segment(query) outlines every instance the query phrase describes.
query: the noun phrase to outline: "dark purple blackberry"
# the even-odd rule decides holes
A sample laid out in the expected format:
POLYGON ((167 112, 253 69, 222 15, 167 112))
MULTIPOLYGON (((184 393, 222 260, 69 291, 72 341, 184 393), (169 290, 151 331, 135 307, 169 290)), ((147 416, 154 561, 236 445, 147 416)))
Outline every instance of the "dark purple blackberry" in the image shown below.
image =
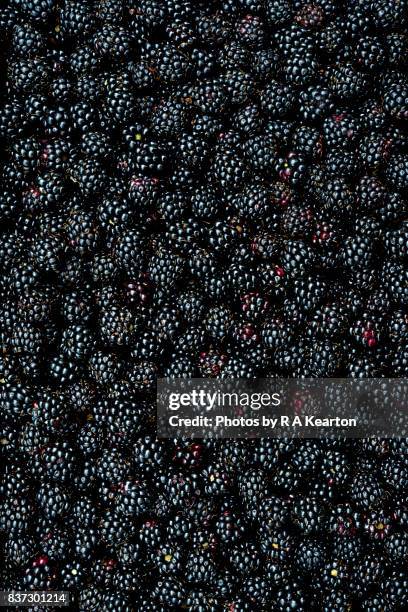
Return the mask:
POLYGON ((63 34, 69 37, 78 37, 81 35, 87 35, 92 31, 94 24, 94 20, 93 15, 89 7, 85 5, 79 8, 74 0, 69 0, 60 11, 60 22, 59 26, 63 34))
POLYGON ((298 546, 294 553, 294 564, 301 573, 310 574, 316 574, 323 565, 325 560, 326 552, 323 546, 317 541, 313 539, 305 541, 298 546))
POLYGON ((396 343, 404 343, 408 336, 408 322, 407 318, 405 314, 402 310, 398 310, 391 313, 390 319, 388 323, 388 333, 392 341, 396 343))
POLYGON ((379 38, 368 36, 360 38, 355 50, 357 63, 365 70, 376 70, 385 63, 386 58, 384 49, 379 38))
POLYGON ((253 542, 247 541, 243 541, 243 542, 234 546, 231 550, 228 559, 231 566, 238 574, 243 575, 258 569, 260 564, 260 556, 253 542))
POLYGON ((99 323, 100 333, 102 340, 108 346, 112 345, 115 346, 128 345, 134 337, 135 333, 135 318, 131 311, 124 307, 120 308, 115 306, 112 306, 102 311, 99 323))
POLYGON ((96 160, 82 159, 84 160, 79 160, 78 164, 71 169, 71 177, 78 185, 81 191, 85 197, 91 197, 100 194, 105 185, 106 179, 106 172, 103 166, 96 160))
POLYGON ((285 210, 282 217, 282 228, 285 234, 294 238, 301 238, 310 237, 313 228, 314 212, 311 204, 307 202, 300 204, 296 202, 288 205, 285 210))
POLYGON ((254 255, 259 257, 263 260, 268 261, 278 259, 281 251, 282 245, 281 241, 277 236, 266 231, 261 231, 253 236, 251 244, 251 249, 254 255))
POLYGON ((266 4, 266 12, 268 20, 271 26, 279 27, 289 22, 293 15, 293 8, 291 3, 287 0, 268 0, 266 4))
POLYGON ((321 157, 323 148, 323 142, 319 130, 305 125, 301 125, 293 132, 292 143, 293 149, 303 155, 307 158, 315 159, 321 157))
POLYGON ((225 78, 225 90, 232 104, 244 104, 252 98, 255 90, 255 82, 251 75, 243 72, 234 70, 226 73, 225 78))
POLYGON ((286 243, 283 258, 284 271, 289 273, 293 277, 308 270, 313 265, 314 257, 314 253, 308 244, 301 240, 288 240, 286 243))
POLYGON ((371 509, 379 505, 384 492, 378 479, 374 474, 367 475, 364 471, 361 471, 356 474, 351 485, 351 495, 357 506, 363 509, 371 509))
POLYGON ((253 104, 248 104, 234 114, 232 118, 232 125, 234 129, 245 135, 255 135, 260 129, 264 121, 258 105, 251 103, 253 104))
POLYGON ((256 378, 257 374, 260 370, 260 368, 255 367, 253 363, 248 359, 244 358, 237 356, 239 357, 233 357, 229 359, 227 364, 222 370, 220 377, 226 379, 233 378, 252 379, 256 378))
POLYGON ((104 353, 101 351, 97 351, 91 358, 89 362, 90 376, 99 384, 106 384, 111 383, 118 379, 122 370, 123 365, 117 358, 115 354, 104 353))
POLYGON ((396 32, 397 33, 390 34, 386 37, 386 41, 388 53, 388 59, 391 65, 397 67, 401 67, 403 64, 403 60, 407 47, 407 40, 406 36, 402 33, 396 32))
POLYGON ((144 361, 132 366, 128 374, 128 379, 131 384, 133 389, 142 392, 156 389, 157 368, 154 362, 144 361))
POLYGON ((168 242, 174 246, 174 249, 180 253, 188 253, 193 245, 194 245, 199 241, 201 233, 201 225, 193 218, 186 218, 188 219, 181 220, 169 225, 165 238, 168 242))
POLYGON ((406 259, 408 254, 408 241, 407 224, 403 223, 400 227, 390 231, 386 234, 385 241, 385 247, 388 254, 390 258, 400 260, 402 261, 406 259))
POLYGON ((315 86, 311 86, 302 92, 300 99, 300 111, 306 122, 315 122, 323 119, 333 111, 334 105, 332 95, 329 89, 315 86))
POLYGON ((306 535, 318 534, 324 523, 326 510, 324 504, 313 498, 299 497, 294 503, 292 511, 292 519, 295 525, 306 535))
POLYGON ((377 346, 382 339, 382 321, 370 316, 366 314, 361 320, 355 321, 350 329, 350 333, 353 337, 355 341, 359 343, 363 346, 372 349, 377 346))
POLYGON ((281 84, 277 81, 271 81, 261 93, 260 102, 262 107, 271 117, 280 118, 287 116, 290 112, 294 110, 296 101, 295 92, 291 86, 281 84))
POLYGON ((344 102, 354 98, 361 97, 368 91, 368 82, 366 77, 362 73, 357 71, 349 62, 342 65, 340 65, 328 71, 328 85, 332 92, 340 101, 344 102))
POLYGON ((215 179, 219 182, 222 188, 242 183, 247 176, 247 171, 244 162, 235 150, 231 149, 226 149, 215 156, 212 169, 214 174, 215 179))
POLYGON ((40 146, 38 142, 35 138, 27 138, 29 139, 18 140, 13 147, 13 152, 12 150, 14 164, 26 174, 33 172, 37 169, 39 162, 40 146))
POLYGON ((291 609, 298 608, 299 610, 306 609, 306 602, 304 594, 297 582, 290 585, 288 584, 279 589, 276 595, 276 603, 278 612, 287 612, 291 609))
POLYGON ((357 268, 369 268, 374 255, 374 249, 379 236, 380 226, 374 218, 370 217, 361 217, 357 223, 353 235, 346 239, 344 244, 343 259, 346 266, 353 269, 357 268))
POLYGON ((219 307, 215 307, 208 311, 206 318, 206 328, 210 336, 215 339, 222 340, 227 337, 232 328, 233 322, 233 315, 230 309, 219 307))
POLYGON ((286 182, 293 187, 301 185, 305 181, 307 174, 307 165, 303 157, 299 154, 295 152, 290 152, 286 158, 278 158, 275 168, 280 180, 286 182))
POLYGON ((393 155, 390 159, 386 171, 386 177, 389 182, 395 189, 404 193, 406 192, 408 184, 408 158, 403 153, 398 155, 393 155))
POLYGON ((401 6, 397 3, 393 1, 391 2, 386 2, 385 0, 381 0, 373 9, 373 19, 375 26, 381 24, 381 27, 388 29, 405 23, 406 19, 405 11, 406 5, 404 1, 401 6))
POLYGON ((46 590, 52 588, 57 584, 57 576, 56 569, 49 562, 48 556, 39 556, 31 562, 25 573, 23 580, 23 584, 27 590, 39 590, 43 589, 46 590))
POLYGON ((256 135, 246 141, 244 151, 249 164, 255 171, 262 172, 267 172, 272 170, 275 162, 277 152, 276 141, 272 136, 264 135, 256 135))
POLYGON ((41 55, 44 50, 45 44, 45 40, 41 32, 37 30, 29 24, 23 25, 15 25, 13 29, 12 44, 15 52, 17 56, 30 57, 37 55, 41 55))
POLYGON ((11 91, 25 95, 27 92, 35 90, 41 92, 45 89, 47 84, 49 81, 49 73, 48 68, 45 62, 42 58, 35 57, 26 59, 21 58, 9 64, 10 87, 11 91))
POLYGON ((149 270, 149 277, 155 285, 168 290, 172 288, 172 287, 182 275, 184 267, 184 262, 182 258, 175 254, 170 254, 163 250, 160 250, 151 258, 149 270))
POLYGON ((46 518, 54 521, 57 519, 64 519, 69 510, 69 499, 68 492, 58 484, 47 483, 41 486, 38 491, 36 497, 39 507, 46 518))

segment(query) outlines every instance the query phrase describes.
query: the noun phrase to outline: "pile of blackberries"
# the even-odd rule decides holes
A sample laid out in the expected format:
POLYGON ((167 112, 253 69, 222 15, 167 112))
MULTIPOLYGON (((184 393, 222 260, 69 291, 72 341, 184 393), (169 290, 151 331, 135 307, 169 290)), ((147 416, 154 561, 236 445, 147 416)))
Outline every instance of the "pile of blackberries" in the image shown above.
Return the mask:
POLYGON ((391 612, 408 609, 408 445, 406 439, 210 441, 156 440, 156 377, 408 377, 408 0, 2 0, 0 8, 0 476, 0 590, 70 590, 77 609, 87 611, 258 611, 391 612))

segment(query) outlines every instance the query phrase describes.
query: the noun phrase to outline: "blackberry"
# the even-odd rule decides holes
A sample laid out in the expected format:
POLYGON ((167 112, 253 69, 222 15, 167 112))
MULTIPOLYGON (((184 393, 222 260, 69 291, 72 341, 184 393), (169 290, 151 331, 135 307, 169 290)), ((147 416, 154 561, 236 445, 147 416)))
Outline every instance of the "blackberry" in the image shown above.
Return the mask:
POLYGON ((98 161, 85 159, 79 161, 77 165, 71 170, 71 176, 74 181, 78 183, 79 188, 85 197, 95 196, 103 190, 106 179, 106 172, 103 166, 98 161))
POLYGON ((292 186, 301 185, 304 181, 306 177, 307 166, 303 157, 295 152, 290 152, 286 158, 279 158, 276 165, 276 171, 280 179, 281 180, 287 182, 292 186))
POLYGON ((85 5, 80 7, 78 7, 76 2, 72 0, 68 0, 60 12, 60 26, 62 33, 69 37, 78 37, 81 35, 87 35, 92 31, 94 24, 94 19, 89 7, 85 5))
POLYGON ((278 591, 276 596, 277 608, 280 612, 285 612, 291 609, 296 608, 300 610, 308 609, 305 606, 306 603, 304 595, 302 591, 295 582, 292 586, 286 585, 278 591))
MULTIPOLYGON (((184 162, 189 166, 194 168, 199 166, 206 161, 209 151, 208 145, 205 139, 198 136, 193 136, 188 133, 184 133, 180 139, 180 153, 184 162)), ((178 135, 182 130, 181 126, 177 126, 176 134, 178 135)))
POLYGON ((307 157, 313 159, 321 157, 323 148, 322 139, 318 130, 305 125, 301 125, 294 131, 292 143, 294 150, 307 157))
POLYGON ((313 498, 299 497, 295 502, 293 508, 293 522, 301 531, 307 535, 315 534, 319 532, 323 525, 326 517, 325 516, 326 510, 324 504, 313 498))
POLYGON ((130 310, 113 306, 102 312, 100 322, 100 333, 102 338, 107 345, 115 345, 120 346, 129 344, 134 336, 136 330, 135 325, 136 321, 130 310))
POLYGON ((49 559, 45 556, 39 556, 33 561, 27 569, 24 576, 23 581, 24 586, 29 590, 48 589, 52 588, 56 583, 57 577, 55 568, 49 564, 49 559))
POLYGON ((385 52, 379 39, 374 37, 366 36, 360 39, 356 47, 356 56, 358 64, 364 69, 369 70, 374 70, 383 65, 385 61, 385 52))
POLYGON ((358 72, 351 64, 346 63, 333 69, 329 72, 328 79, 329 88, 338 99, 342 101, 346 101, 354 98, 363 96, 367 92, 368 86, 367 78, 363 74, 358 72))
POLYGON ((392 66, 398 67, 402 65, 405 49, 406 51, 407 40, 405 35, 401 33, 394 33, 388 35, 386 39, 387 43, 389 61, 392 66))
POLYGON ((16 24, 13 29, 12 45, 16 54, 25 57, 29 57, 37 55, 41 55, 45 45, 45 41, 41 32, 28 24, 24 26, 16 24))
POLYGON ((163 250, 156 253, 151 259, 150 264, 149 275, 151 279, 157 286, 161 286, 167 289, 170 289, 182 275, 184 267, 184 262, 182 258, 174 253, 170 255, 163 250))
POLYGON ((206 319, 206 329, 212 338, 222 340, 226 338, 232 328, 233 322, 233 316, 230 309, 219 307, 213 307, 208 313, 206 319))
POLYGON ((252 542, 245 541, 233 547, 229 556, 229 561, 232 567, 241 575, 251 572, 259 568, 260 560, 258 551, 252 542))
POLYGON ((12 90, 16 92, 25 95, 27 92, 35 90, 40 92, 44 90, 49 80, 49 72, 46 64, 42 59, 35 57, 36 58, 23 59, 19 59, 9 64, 9 74, 11 82, 10 85, 12 90))
POLYGON ((399 191, 405 192, 407 188, 407 159, 404 154, 401 154, 392 156, 389 162, 388 166, 386 170, 386 175, 387 179, 393 187, 399 191))
POLYGON ((294 554, 294 562, 296 567, 298 567, 301 572, 310 573, 315 573, 323 566, 325 559, 325 549, 317 541, 313 540, 303 542, 301 545, 299 545, 294 554))
POLYGON ((42 512, 43 512, 44 516, 51 520, 63 519, 69 510, 69 498, 67 493, 60 485, 47 483, 41 486, 37 493, 37 501, 42 512))
POLYGON ((371 475, 368 479, 364 473, 364 471, 356 474, 351 485, 351 494, 357 505, 362 508, 375 508, 379 503, 384 494, 382 487, 375 475, 371 475), (365 480, 364 485, 362 485, 362 480, 365 480))
POLYGON ((256 135, 245 142, 245 154, 248 160, 248 162, 255 171, 267 172, 272 170, 276 157, 277 152, 276 141, 272 136, 264 135, 256 135))
POLYGON ((226 150, 217 154, 213 161, 213 171, 215 179, 218 181, 223 188, 233 185, 241 184, 247 176, 247 170, 243 161, 234 149, 226 149, 226 150))
POLYGON ((39 144, 35 138, 30 138, 17 141, 13 147, 13 160, 16 166, 22 170, 25 174, 27 173, 34 172, 37 168, 39 164, 39 160, 40 148, 39 144))
POLYGON ((306 237, 310 236, 312 230, 314 217, 314 212, 312 206, 306 202, 301 206, 297 203, 289 204, 284 211, 282 218, 282 228, 287 235, 298 238, 306 237))
POLYGON ((399 304, 404 304, 406 300, 404 289, 404 285, 406 276, 402 265, 390 262, 385 265, 382 274, 385 286, 387 289, 391 297, 399 304))
POLYGON ((271 117, 282 118, 289 114, 295 107, 295 93, 293 88, 288 85, 283 85, 276 81, 271 81, 261 93, 260 102, 262 107, 271 117))
POLYGON ((399 23, 405 24, 405 15, 404 11, 405 7, 405 2, 400 6, 394 2, 388 3, 384 1, 380 1, 374 8, 373 13, 374 24, 378 24, 380 21, 383 27, 387 29, 393 27, 399 23))
POLYGON ((268 20, 271 25, 276 26, 281 26, 290 21, 293 15, 293 8, 291 4, 288 0, 268 0, 266 7, 266 11, 268 20))
POLYGON ((157 373, 157 369, 154 362, 141 362, 132 367, 131 371, 129 373, 128 378, 131 384, 133 389, 140 391, 152 390, 155 388, 157 373))
POLYGON ((406 259, 408 251, 407 245, 408 243, 407 239, 406 224, 404 223, 401 227, 397 228, 392 231, 388 232, 385 238, 385 247, 387 252, 392 259, 402 260, 406 259))

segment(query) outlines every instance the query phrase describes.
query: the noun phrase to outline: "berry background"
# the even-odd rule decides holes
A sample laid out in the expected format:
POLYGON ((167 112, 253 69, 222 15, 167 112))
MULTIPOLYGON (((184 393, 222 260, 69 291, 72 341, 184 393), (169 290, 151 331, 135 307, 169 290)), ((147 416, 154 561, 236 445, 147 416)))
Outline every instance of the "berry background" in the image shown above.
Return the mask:
POLYGON ((408 359, 408 130, 408 0, 3 0, 0 7, 0 298, 0 588, 70 590, 78 610, 157 612, 170 610, 219 611, 391 612, 408 609, 408 447, 406 439, 205 441, 155 439, 155 383, 157 377, 407 377, 408 359))

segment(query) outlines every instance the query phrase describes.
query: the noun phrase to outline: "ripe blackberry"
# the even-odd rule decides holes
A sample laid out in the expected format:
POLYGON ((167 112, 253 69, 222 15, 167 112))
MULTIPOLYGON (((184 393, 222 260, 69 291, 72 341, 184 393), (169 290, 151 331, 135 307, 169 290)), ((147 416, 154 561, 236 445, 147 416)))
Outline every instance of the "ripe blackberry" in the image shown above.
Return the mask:
POLYGON ((282 118, 288 115, 295 107, 295 93, 293 88, 288 85, 283 85, 276 81, 271 81, 261 93, 260 102, 262 107, 271 117, 278 118, 282 118))
POLYGON ((236 151, 232 149, 227 149, 221 152, 216 155, 213 161, 213 171, 215 179, 220 183, 221 187, 225 188, 232 185, 236 185, 242 183, 247 176, 247 170, 243 161, 236 151))
POLYGON ((280 180, 287 182, 291 186, 299 186, 306 180, 307 166, 305 161, 301 155, 295 152, 290 152, 286 158, 278 158, 275 168, 280 180))
POLYGON ((48 483, 40 487, 37 493, 37 502, 44 516, 50 520, 63 519, 69 510, 69 500, 68 493, 60 485, 48 483))
POLYGON ((360 39, 356 47, 356 58, 359 65, 366 70, 374 70, 383 65, 385 61, 385 51, 379 39, 375 37, 365 36, 360 39))
POLYGON ((407 48, 407 40, 405 35, 401 33, 397 32, 398 33, 389 34, 386 39, 387 43, 389 61, 391 65, 397 67, 401 67, 403 63, 403 59, 407 48))
POLYGON ((150 260, 149 275, 152 281, 157 286, 162 287, 168 290, 173 286, 182 275, 184 267, 184 262, 182 258, 175 254, 170 254, 160 249, 150 260))
POLYGON ((49 562, 48 558, 45 556, 39 556, 30 563, 30 567, 26 571, 23 580, 24 587, 30 590, 49 589, 56 585, 57 577, 56 570, 49 562))
POLYGON ((47 65, 43 59, 35 57, 36 58, 22 59, 18 59, 9 65, 10 86, 11 90, 24 95, 30 91, 38 91, 40 92, 44 90, 49 80, 49 73, 47 65))
POLYGON ((252 542, 245 541, 233 547, 229 556, 229 562, 236 572, 237 571, 242 576, 259 568, 260 560, 259 553, 252 542))
POLYGON ((407 275, 403 265, 391 262, 387 262, 384 266, 382 272, 382 278, 384 285, 390 296, 397 304, 403 305, 407 303, 406 293, 405 291, 407 275))
POLYGON ((274 26, 281 26, 288 22, 292 18, 293 14, 293 8, 291 4, 288 0, 268 0, 266 7, 266 12, 269 23, 274 26))
POLYGON ((232 123, 233 129, 243 133, 243 135, 247 135, 254 136, 260 129, 264 122, 264 120, 261 114, 259 106, 253 103, 249 103, 235 113, 232 118, 232 123))
POLYGON ((385 247, 387 252, 392 259, 403 260, 407 259, 408 249, 408 236, 406 228, 408 227, 406 222, 399 227, 393 230, 388 232, 385 237, 385 247))
POLYGON ((387 2, 382 0, 373 8, 373 20, 376 25, 380 23, 386 29, 394 27, 398 24, 405 23, 406 16, 404 11, 405 7, 405 2, 402 3, 402 6, 395 2, 387 2))
POLYGON ((344 101, 363 96, 367 92, 368 86, 367 78, 363 74, 358 72, 350 63, 345 63, 329 71, 328 78, 328 83, 329 87, 333 93, 339 100, 344 101))
POLYGON ((321 136, 318 129, 304 125, 300 125, 294 132, 292 138, 292 143, 294 151, 296 151, 307 158, 316 159, 321 157, 323 145, 321 136))
POLYGON ((256 135, 246 141, 244 150, 249 164, 255 171, 262 172, 267 172, 272 170, 276 157, 277 152, 276 141, 272 136, 264 135, 256 135))
POLYGON ((17 141, 13 147, 13 160, 17 168, 19 168, 26 174, 33 172, 37 169, 39 162, 40 146, 38 142, 34 137, 17 141))
POLYGON ((371 509, 376 507, 380 502, 384 494, 382 487, 377 477, 371 473, 369 477, 363 472, 358 472, 355 476, 351 485, 351 494, 352 498, 359 507, 365 509, 371 509))
POLYGON ((404 193, 406 192, 408 183, 408 163, 407 157, 403 154, 393 155, 389 161, 388 166, 386 170, 386 178, 395 189, 404 193))
POLYGON ((79 37, 80 35, 85 36, 92 31, 94 24, 94 20, 93 15, 89 7, 85 5, 80 7, 77 4, 74 0, 68 0, 60 12, 60 21, 59 26, 63 34, 69 37, 79 37))

